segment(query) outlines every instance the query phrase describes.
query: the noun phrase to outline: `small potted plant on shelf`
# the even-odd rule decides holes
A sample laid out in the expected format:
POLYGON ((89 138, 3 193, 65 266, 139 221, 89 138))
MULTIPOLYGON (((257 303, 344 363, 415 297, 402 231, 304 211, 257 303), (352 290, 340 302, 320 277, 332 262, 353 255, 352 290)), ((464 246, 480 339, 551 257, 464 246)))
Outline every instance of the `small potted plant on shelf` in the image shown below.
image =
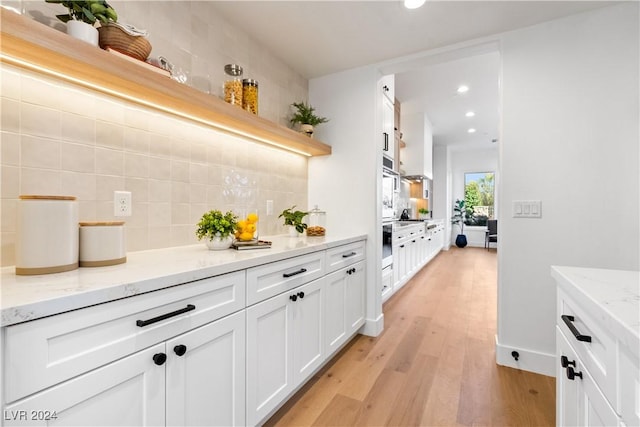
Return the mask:
POLYGON ((116 11, 104 0, 75 1, 67 0, 44 0, 48 3, 60 4, 68 9, 68 13, 56 15, 59 20, 67 24, 67 33, 73 37, 82 40, 95 46, 98 46, 99 35, 97 30, 94 25, 99 21, 102 25, 106 25, 110 22, 117 22, 118 17, 116 11))
POLYGON ((294 210, 296 206, 295 205, 290 208, 284 209, 278 218, 284 218, 284 225, 288 227, 289 232, 289 236, 293 237, 297 237, 301 235, 307 227, 306 223, 302 222, 302 219, 309 213, 304 211, 294 210))
POLYGON ((224 214, 218 210, 213 210, 204 213, 197 225, 196 235, 199 240, 205 240, 207 247, 211 250, 219 250, 229 248, 233 242, 235 233, 237 226, 237 217, 231 210, 224 214))
POLYGON ((429 210, 425 208, 419 208, 418 211, 419 214, 421 219, 427 219, 427 215, 429 214, 429 210))
POLYGON ((310 105, 303 102, 290 104, 296 109, 296 111, 290 120, 292 125, 298 123, 300 127, 300 131, 310 137, 313 137, 314 126, 330 121, 327 118, 318 116, 314 113, 315 108, 310 105))
POLYGON ((460 234, 457 235, 455 243, 459 248, 463 248, 467 246, 467 241, 466 237, 463 232, 464 228, 465 206, 465 201, 457 199, 454 204, 454 213, 451 219, 451 223, 460 226, 460 234))

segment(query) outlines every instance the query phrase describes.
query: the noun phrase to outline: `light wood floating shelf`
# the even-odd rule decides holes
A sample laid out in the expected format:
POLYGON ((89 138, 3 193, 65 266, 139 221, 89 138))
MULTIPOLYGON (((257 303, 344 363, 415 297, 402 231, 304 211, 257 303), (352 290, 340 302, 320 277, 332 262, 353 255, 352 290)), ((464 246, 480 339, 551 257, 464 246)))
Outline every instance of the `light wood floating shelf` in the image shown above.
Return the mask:
POLYGON ((331 155, 331 146, 231 105, 216 97, 204 93, 104 51, 31 19, 0 8, 1 22, 0 59, 4 63, 50 75, 66 81, 129 101, 194 121, 224 132, 308 156, 331 155))

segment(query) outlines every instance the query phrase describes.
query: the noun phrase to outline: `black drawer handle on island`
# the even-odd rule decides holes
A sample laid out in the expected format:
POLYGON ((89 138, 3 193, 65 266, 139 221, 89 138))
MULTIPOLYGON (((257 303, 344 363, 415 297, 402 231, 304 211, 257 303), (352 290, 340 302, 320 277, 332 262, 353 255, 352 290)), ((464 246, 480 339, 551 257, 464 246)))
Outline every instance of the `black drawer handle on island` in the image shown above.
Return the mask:
POLYGON ((345 258, 351 257, 357 255, 355 254, 357 253, 352 251, 351 253, 347 254, 343 254, 342 257, 345 258))
POLYGON ((283 277, 286 278, 287 278, 303 273, 307 271, 308 270, 304 268, 300 268, 302 269, 289 273, 283 273, 283 277))
POLYGON ((563 320, 571 332, 578 341, 588 342, 592 342, 591 336, 585 335, 580 334, 580 333, 572 322, 575 320, 574 316, 568 315, 561 315, 562 320, 563 320))
POLYGON ((189 304, 184 308, 177 310, 173 312, 167 313, 157 317, 147 320, 137 320, 135 324, 139 327, 143 327, 163 320, 191 311, 196 309, 195 305, 189 304))

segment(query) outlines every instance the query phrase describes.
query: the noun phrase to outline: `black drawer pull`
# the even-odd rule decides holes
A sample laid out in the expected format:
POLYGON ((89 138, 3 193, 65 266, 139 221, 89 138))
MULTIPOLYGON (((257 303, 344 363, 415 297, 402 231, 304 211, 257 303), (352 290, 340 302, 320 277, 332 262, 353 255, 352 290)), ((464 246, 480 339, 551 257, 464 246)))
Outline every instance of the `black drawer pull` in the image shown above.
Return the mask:
POLYGON ((580 372, 576 372, 573 367, 570 366, 566 368, 566 370, 567 378, 570 380, 574 380, 575 378, 576 377, 583 378, 583 375, 581 371, 580 372))
POLYGON ((343 258, 347 258, 353 256, 354 256, 358 253, 352 251, 351 253, 347 254, 343 254, 342 256, 343 258))
POLYGON ((564 368, 566 368, 571 365, 575 367, 576 367, 576 362, 575 360, 571 361, 565 356, 561 356, 561 366, 564 368))
POLYGON ((580 333, 572 322, 575 320, 574 316, 568 315, 561 315, 562 320, 563 320, 571 332, 578 341, 588 342, 592 342, 591 336, 585 335, 580 334, 580 333))
POLYGON ((167 313, 157 317, 147 320, 137 320, 135 324, 139 327, 143 327, 163 320, 194 310, 195 310, 195 306, 189 303, 185 308, 177 310, 173 312, 167 313))
POLYGON ((283 277, 286 278, 290 277, 303 273, 307 271, 308 270, 304 268, 300 268, 302 269, 289 273, 283 273, 283 277))

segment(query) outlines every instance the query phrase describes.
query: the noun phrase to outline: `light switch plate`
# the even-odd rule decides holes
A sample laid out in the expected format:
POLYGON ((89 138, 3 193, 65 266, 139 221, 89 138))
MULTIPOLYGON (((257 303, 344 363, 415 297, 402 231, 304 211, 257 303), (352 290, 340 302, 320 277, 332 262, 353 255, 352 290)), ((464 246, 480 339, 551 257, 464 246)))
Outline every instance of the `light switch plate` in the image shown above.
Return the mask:
POLYGON ((541 218, 541 200, 517 200, 513 202, 513 218, 541 218))

